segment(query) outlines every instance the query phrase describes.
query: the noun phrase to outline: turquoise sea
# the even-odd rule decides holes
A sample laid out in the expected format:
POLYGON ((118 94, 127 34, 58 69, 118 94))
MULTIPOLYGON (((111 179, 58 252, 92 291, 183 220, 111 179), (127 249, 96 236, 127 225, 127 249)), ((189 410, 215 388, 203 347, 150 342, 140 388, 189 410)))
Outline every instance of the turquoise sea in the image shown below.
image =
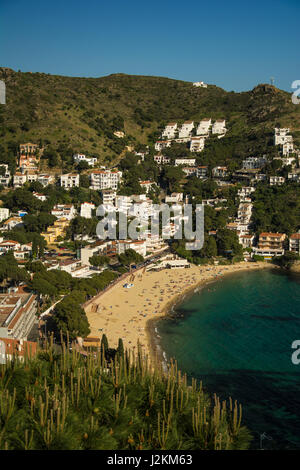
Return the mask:
POLYGON ((262 271, 236 273, 206 286, 200 291, 187 298, 175 308, 175 317, 161 320, 156 324, 160 344, 168 359, 172 357, 177 360, 179 368, 187 374, 203 381, 204 388, 209 392, 215 392, 223 399, 231 397, 243 404, 243 421, 252 432, 253 438, 252 448, 261 448, 261 435, 266 434, 262 441, 262 447, 266 449, 300 449, 300 365, 293 365, 291 360, 292 350, 291 345, 293 341, 300 338, 300 276, 291 276, 274 270, 260 270, 262 271))

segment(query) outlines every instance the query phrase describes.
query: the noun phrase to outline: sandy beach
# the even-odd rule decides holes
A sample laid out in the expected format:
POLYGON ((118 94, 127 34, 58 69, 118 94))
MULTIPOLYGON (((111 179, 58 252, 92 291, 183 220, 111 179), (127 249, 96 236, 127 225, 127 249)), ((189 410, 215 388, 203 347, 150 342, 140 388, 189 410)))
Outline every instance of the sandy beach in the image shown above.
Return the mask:
POLYGON ((128 278, 119 282, 106 292, 95 297, 85 308, 91 330, 90 336, 101 338, 104 332, 107 336, 110 347, 117 347, 118 339, 122 337, 125 348, 136 349, 139 341, 145 352, 150 357, 154 357, 154 345, 148 327, 150 321, 168 313, 169 309, 186 294, 201 285, 221 278, 225 275, 244 270, 249 271, 270 267, 265 263, 254 263, 243 262, 230 266, 195 266, 185 269, 167 269, 157 272, 144 272, 140 271, 136 273, 133 282, 134 286, 129 289, 122 287, 126 282, 130 282, 128 278))

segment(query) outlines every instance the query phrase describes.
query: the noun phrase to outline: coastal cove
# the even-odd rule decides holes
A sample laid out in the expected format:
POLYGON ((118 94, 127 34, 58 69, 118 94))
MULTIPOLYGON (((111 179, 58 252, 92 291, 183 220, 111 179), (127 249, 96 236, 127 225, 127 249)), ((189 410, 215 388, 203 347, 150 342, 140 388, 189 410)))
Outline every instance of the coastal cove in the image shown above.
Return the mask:
POLYGON ((243 421, 251 431, 253 436, 252 449, 300 449, 300 366, 294 365, 291 360, 292 353, 291 344, 296 339, 300 339, 300 276, 288 274, 278 269, 262 269, 249 272, 244 270, 217 278, 217 282, 209 282, 196 292, 190 293, 173 307, 171 315, 151 323, 151 330, 154 343, 159 349, 165 360, 176 359, 178 366, 189 378, 193 377, 203 382, 204 389, 210 393, 217 393, 222 400, 231 396, 243 405, 243 421), (265 437, 261 442, 261 437, 265 432, 265 437))

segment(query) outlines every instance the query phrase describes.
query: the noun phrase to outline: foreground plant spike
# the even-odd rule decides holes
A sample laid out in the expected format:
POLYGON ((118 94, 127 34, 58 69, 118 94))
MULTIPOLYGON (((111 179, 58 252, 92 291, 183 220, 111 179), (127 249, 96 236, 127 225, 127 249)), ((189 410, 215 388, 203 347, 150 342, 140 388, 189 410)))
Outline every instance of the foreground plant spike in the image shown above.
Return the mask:
POLYGON ((152 366, 140 347, 137 354, 127 350, 123 351, 120 341, 118 354, 108 362, 100 352, 83 356, 75 350, 70 351, 64 346, 61 354, 56 354, 50 344, 33 359, 26 357, 23 363, 16 358, 0 367, 0 450, 65 449, 129 449, 134 450, 149 449, 208 450, 247 449, 251 438, 250 433, 241 423, 241 406, 229 399, 229 405, 215 396, 211 400, 194 378, 190 386, 186 376, 178 371, 176 362, 171 362, 166 373, 159 362, 152 366))

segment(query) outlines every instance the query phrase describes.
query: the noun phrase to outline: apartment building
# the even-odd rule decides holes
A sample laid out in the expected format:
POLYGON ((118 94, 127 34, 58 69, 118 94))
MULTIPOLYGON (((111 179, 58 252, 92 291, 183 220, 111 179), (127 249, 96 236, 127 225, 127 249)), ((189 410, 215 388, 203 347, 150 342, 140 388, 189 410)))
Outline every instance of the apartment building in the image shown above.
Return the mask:
POLYGON ((200 152, 204 149, 205 145, 205 137, 192 137, 190 143, 190 151, 193 152, 200 152))
POLYGON ((76 215, 76 210, 74 206, 75 205, 69 204, 56 204, 51 211, 51 214, 58 218, 58 219, 63 218, 67 218, 65 219, 69 220, 73 219, 76 215))
POLYGON ((154 158, 154 161, 158 164, 166 164, 170 163, 170 158, 162 155, 154 155, 153 160, 154 158))
POLYGON ((227 167, 217 166, 212 169, 212 176, 215 178, 223 178, 227 176, 227 167))
POLYGON ((264 232, 259 235, 258 246, 253 249, 254 253, 258 255, 264 256, 265 259, 269 259, 275 256, 282 256, 284 253, 284 247, 286 238, 286 234, 278 233, 274 233, 264 232))
POLYGON ((162 134, 162 138, 170 139, 174 139, 176 137, 177 129, 177 123, 175 122, 171 122, 166 125, 164 130, 162 134))
POLYGON ((187 121, 183 123, 179 131, 179 136, 178 134, 179 139, 182 138, 184 138, 191 137, 193 128, 194 128, 194 122, 192 121, 187 121))
POLYGON ((87 202, 85 202, 81 204, 80 209, 80 216, 86 218, 91 218, 92 216, 92 212, 95 208, 95 206, 93 203, 87 202))
POLYGON ((0 207, 0 222, 2 222, 4 220, 8 219, 10 215, 10 210, 7 208, 0 207))
POLYGON ((292 143, 293 141, 293 137, 290 135, 288 135, 290 131, 290 129, 288 128, 275 128, 274 131, 274 145, 283 145, 286 143, 292 143))
POLYGON ((196 159, 192 158, 178 158, 176 159, 175 160, 175 166, 193 166, 191 167, 195 166, 196 162, 196 159))
POLYGON ((209 134, 212 123, 212 122, 211 118, 205 118, 201 120, 197 127, 196 134, 198 136, 204 135, 206 136, 209 134))
POLYGON ((155 150, 160 152, 162 150, 167 147, 170 147, 172 143, 172 140, 159 140, 161 141, 156 141, 155 146, 155 150))
POLYGON ((300 232, 292 234, 289 238, 289 251, 291 251, 300 255, 300 232))
POLYGON ((74 187, 79 187, 79 180, 80 182, 79 174, 69 173, 60 176, 60 186, 67 190, 68 190, 74 187))
POLYGON ((242 168, 248 170, 259 169, 265 166, 267 162, 267 159, 264 157, 248 157, 247 159, 243 160, 242 164, 242 168))
POLYGON ((269 178, 269 182, 270 186, 277 185, 281 185, 285 183, 285 178, 280 176, 270 176, 269 178))
POLYGON ((22 339, 26 340, 28 335, 32 328, 37 318, 36 316, 37 308, 37 302, 36 295, 29 293, 21 293, 16 292, 9 294, 0 294, 0 338, 12 338, 21 340, 22 339))
POLYGON ((227 131, 226 126, 226 121, 223 119, 219 119, 215 121, 212 127, 212 134, 224 135, 226 132, 227 131))
POLYGON ((112 170, 104 169, 102 170, 96 170, 91 173, 90 178, 91 185, 90 186, 91 189, 101 191, 104 189, 110 189, 117 190, 122 178, 122 172, 117 170, 112 170))
POLYGON ((116 191, 110 190, 102 190, 102 195, 103 205, 106 206, 113 206, 116 196, 116 191))
POLYGON ((11 174, 8 168, 8 165, 6 164, 0 164, 0 185, 5 186, 3 187, 8 187, 11 178, 11 174))
POLYGON ((37 179, 38 182, 44 187, 48 186, 49 185, 54 183, 55 181, 55 180, 54 176, 47 174, 38 174, 37 179))

